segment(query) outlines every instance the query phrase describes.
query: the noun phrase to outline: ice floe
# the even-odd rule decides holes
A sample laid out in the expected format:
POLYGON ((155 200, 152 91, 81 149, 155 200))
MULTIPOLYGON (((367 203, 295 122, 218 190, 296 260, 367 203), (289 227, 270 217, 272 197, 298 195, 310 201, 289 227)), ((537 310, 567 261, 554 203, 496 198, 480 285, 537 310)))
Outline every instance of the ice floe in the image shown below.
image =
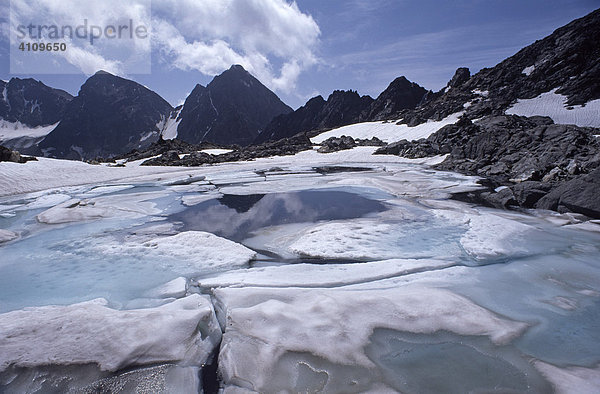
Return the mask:
POLYGON ((561 368, 537 360, 534 365, 546 378, 552 382, 557 394, 568 394, 572 393, 585 394, 592 394, 597 393, 600 386, 600 366, 593 368, 574 367, 566 368, 561 368))
POLYGON ((383 382, 373 362, 364 351, 375 328, 388 328, 407 332, 426 334, 443 330, 462 335, 486 336, 495 344, 505 344, 522 334, 528 325, 500 317, 464 298, 446 290, 413 286, 404 287, 383 291, 312 290, 292 289, 229 288, 215 290, 219 320, 225 329, 219 357, 219 367, 225 385, 233 385, 260 392, 273 389, 287 391, 299 389, 294 385, 302 374, 298 367, 304 365, 310 375, 321 373, 324 382, 323 391, 366 391, 383 382), (371 378, 360 387, 354 387, 361 374, 371 378), (323 360, 328 369, 319 368, 319 360, 323 360))
POLYGON ((449 261, 425 259, 421 260, 393 259, 375 262, 348 264, 296 264, 229 271, 214 277, 199 280, 198 285, 203 288, 232 287, 330 287, 343 286, 357 283, 370 282, 396 276, 407 275, 418 272, 447 268, 455 264, 449 261))
POLYGON ((192 266, 205 269, 234 268, 246 266, 251 259, 255 257, 256 253, 242 245, 206 232, 194 231, 188 231, 173 236, 153 239, 143 245, 155 254, 168 256, 172 258, 180 259, 192 266))
POLYGON ((187 279, 184 277, 179 277, 169 282, 150 292, 150 295, 153 296, 163 298, 180 298, 186 295, 187 287, 187 279))
POLYGON ((2 243, 10 241, 15 239, 19 236, 17 234, 13 232, 8 230, 0 229, 0 243, 2 243))
POLYGON ((162 212, 157 209, 155 203, 151 201, 169 194, 165 192, 149 192, 145 193, 134 193, 118 195, 104 196, 88 199, 70 199, 47 210, 37 215, 37 220, 42 223, 51 224, 57 224, 75 222, 111 217, 138 217, 158 214, 162 212))
POLYGON ((109 308, 105 300, 100 299, 68 306, 51 306, 25 309, 0 315, 0 342, 2 349, 0 356, 0 372, 10 366, 31 367, 45 365, 96 364, 103 370, 113 371, 133 366, 164 362, 179 362, 185 365, 200 365, 206 361, 219 341, 221 334, 210 300, 198 295, 193 295, 156 308, 120 311, 109 308))
POLYGON ((502 256, 523 254, 527 252, 520 242, 523 237, 534 232, 535 228, 529 225, 513 220, 507 219, 489 212, 476 214, 458 212, 447 210, 438 210, 433 213, 443 220, 449 220, 456 224, 462 223, 469 229, 460 237, 460 242, 465 251, 470 255, 477 259, 493 258, 502 256))

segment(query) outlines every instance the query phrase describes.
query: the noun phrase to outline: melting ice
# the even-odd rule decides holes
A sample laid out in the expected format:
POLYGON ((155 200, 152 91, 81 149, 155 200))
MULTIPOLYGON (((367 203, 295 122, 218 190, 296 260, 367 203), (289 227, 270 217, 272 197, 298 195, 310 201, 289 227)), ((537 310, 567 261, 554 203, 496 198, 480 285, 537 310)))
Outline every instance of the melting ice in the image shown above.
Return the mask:
MULTIPOLYGON (((431 170, 423 164, 385 156, 370 156, 370 147, 324 155, 306 151, 293 157, 261 159, 254 162, 152 173, 152 169, 119 172, 123 179, 2 197, 0 201, 0 340, 0 390, 32 392, 71 389, 86 392, 109 387, 158 387, 157 391, 197 390, 218 376, 207 366, 215 361, 224 391, 286 392, 546 392, 554 390, 589 392, 600 381, 600 238, 599 225, 571 215, 542 212, 509 212, 482 208, 447 199, 451 193, 476 189, 475 178, 431 170), (341 164, 372 170, 324 173, 314 167, 341 164)), ((106 168, 97 169, 101 180, 109 176, 106 168)))

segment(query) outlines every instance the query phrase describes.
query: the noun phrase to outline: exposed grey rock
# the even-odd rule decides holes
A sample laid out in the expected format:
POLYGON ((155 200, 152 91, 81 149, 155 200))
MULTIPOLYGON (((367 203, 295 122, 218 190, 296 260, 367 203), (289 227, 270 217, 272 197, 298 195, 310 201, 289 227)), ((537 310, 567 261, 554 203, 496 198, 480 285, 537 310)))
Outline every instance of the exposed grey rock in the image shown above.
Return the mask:
POLYGON ((28 161, 37 161, 37 158, 33 157, 26 156, 22 156, 18 151, 14 151, 3 146, 0 146, 0 162, 26 163, 28 161))
POLYGON ((457 171, 490 179, 493 183, 510 187, 510 192, 505 189, 497 193, 491 192, 482 193, 477 197, 486 200, 490 205, 504 207, 512 205, 576 212, 599 218, 596 204, 600 203, 594 193, 598 190, 598 176, 600 144, 594 135, 600 133, 599 129, 584 128, 571 125, 555 125, 550 118, 510 116, 485 117, 475 123, 463 117, 456 124, 446 126, 426 139, 411 142, 404 140, 389 145, 378 150, 377 154, 392 154, 415 158, 451 153, 436 169, 457 171))
POLYGON ((233 147, 235 150, 231 152, 215 156, 200 152, 201 146, 194 149, 192 145, 186 144, 186 150, 191 150, 190 154, 180 159, 179 156, 180 151, 167 151, 159 157, 147 160, 141 165, 166 166, 198 166, 206 164, 213 164, 226 162, 245 161, 263 157, 267 157, 289 155, 293 155, 299 152, 312 149, 312 144, 307 136, 301 134, 293 137, 248 147, 233 147))

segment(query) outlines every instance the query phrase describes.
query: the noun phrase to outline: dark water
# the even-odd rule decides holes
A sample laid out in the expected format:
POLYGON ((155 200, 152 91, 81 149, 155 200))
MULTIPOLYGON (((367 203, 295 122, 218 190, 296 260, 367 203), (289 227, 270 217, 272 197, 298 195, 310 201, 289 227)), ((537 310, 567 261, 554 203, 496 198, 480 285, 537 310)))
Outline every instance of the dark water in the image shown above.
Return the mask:
POLYGON ((170 216, 170 220, 183 223, 183 231, 197 230, 210 232, 215 234, 238 242, 250 236, 252 231, 265 227, 284 224, 358 218, 372 213, 381 212, 387 209, 383 203, 366 198, 358 194, 341 191, 326 190, 310 191, 283 193, 244 195, 225 195, 218 199, 207 201, 170 216))

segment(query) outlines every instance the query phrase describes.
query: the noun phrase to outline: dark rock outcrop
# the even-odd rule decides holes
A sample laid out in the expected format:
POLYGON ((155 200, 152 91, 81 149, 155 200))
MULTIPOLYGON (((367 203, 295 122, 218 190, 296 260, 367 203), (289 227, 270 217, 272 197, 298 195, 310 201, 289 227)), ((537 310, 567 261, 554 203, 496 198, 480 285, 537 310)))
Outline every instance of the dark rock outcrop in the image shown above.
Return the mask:
POLYGON ((410 142, 406 140, 391 144, 378 150, 376 154, 393 154, 413 158, 444 154, 450 155, 435 168, 480 176, 492 181, 494 185, 503 185, 508 187, 480 196, 496 206, 516 205, 529 208, 537 208, 576 212, 595 217, 600 217, 599 169, 600 165, 600 143, 594 134, 600 134, 600 130, 567 125, 557 125, 548 117, 503 116, 485 118, 475 123, 464 117, 453 125, 446 126, 426 139, 410 142))
POLYGON ((293 136, 299 133, 315 130, 322 130, 346 125, 358 122, 361 115, 364 111, 368 110, 373 102, 372 98, 368 96, 361 96, 355 91, 342 91, 336 90, 330 95, 326 102, 320 95, 308 101, 306 105, 289 114, 279 116, 273 119, 262 133, 255 139, 254 143, 259 144, 268 141, 272 141, 293 136))
POLYGON ((417 105, 421 103, 428 91, 422 87, 415 83, 411 82, 403 76, 394 80, 377 98, 371 105, 369 109, 362 113, 360 119, 362 121, 376 121, 398 117, 400 112, 407 109, 414 109, 417 105))
POLYGON ((302 151, 312 149, 312 144, 307 136, 301 134, 296 136, 272 142, 269 142, 259 145, 244 147, 237 147, 234 151, 219 155, 211 155, 198 151, 201 149, 207 149, 198 147, 185 157, 180 158, 181 150, 168 150, 159 157, 145 161, 142 165, 165 166, 197 166, 205 164, 213 164, 226 162, 245 161, 252 160, 257 158, 277 156, 292 155, 296 154, 302 151))
POLYGON ((0 162, 26 163, 28 161, 37 161, 37 158, 33 157, 26 156, 22 156, 19 152, 12 150, 3 146, 0 146, 0 162))
POLYGON ((382 141, 375 137, 368 139, 355 139, 349 136, 342 136, 340 137, 332 137, 322 142, 318 150, 319 153, 329 153, 338 151, 343 150, 351 149, 358 146, 382 146, 387 145, 382 141))
POLYGON ((292 112, 292 109, 282 102, 275 94, 249 73, 242 66, 236 65, 213 79, 207 86, 197 85, 187 98, 179 115, 180 121, 177 131, 177 138, 189 143, 196 144, 204 141, 227 145, 236 144, 244 146, 250 144, 261 132, 274 117, 292 112))
POLYGON ((100 71, 86 81, 76 97, 70 102, 60 123, 39 145, 46 156, 71 159, 89 159, 97 157, 107 157, 127 152, 135 148, 143 148, 158 140, 160 132, 159 125, 171 112, 174 108, 157 94, 135 82, 100 71))

